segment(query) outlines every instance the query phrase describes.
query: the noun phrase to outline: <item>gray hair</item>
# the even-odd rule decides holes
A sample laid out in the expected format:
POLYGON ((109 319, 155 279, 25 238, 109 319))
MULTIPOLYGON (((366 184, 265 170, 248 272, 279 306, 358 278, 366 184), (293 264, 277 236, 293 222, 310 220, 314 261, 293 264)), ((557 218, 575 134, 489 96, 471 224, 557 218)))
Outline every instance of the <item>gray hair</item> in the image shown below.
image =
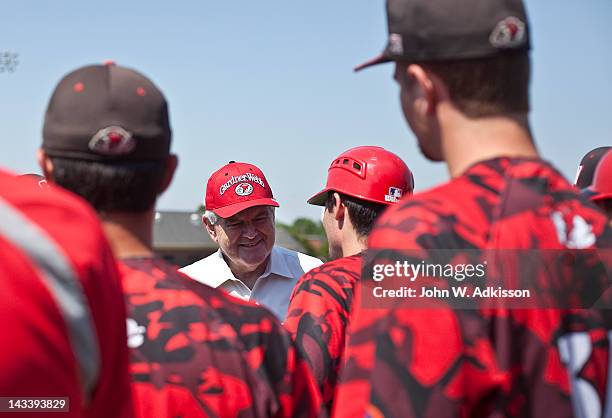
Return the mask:
POLYGON ((216 225, 219 220, 219 218, 213 211, 205 210, 203 217, 207 219, 208 222, 212 225, 216 225))
MULTIPOLYGON (((203 215, 203 216, 210 224, 212 226, 216 225, 219 221, 220 217, 212 211, 206 209, 203 215)), ((268 206, 272 216, 275 217, 275 210, 276 208, 272 206, 268 206)))

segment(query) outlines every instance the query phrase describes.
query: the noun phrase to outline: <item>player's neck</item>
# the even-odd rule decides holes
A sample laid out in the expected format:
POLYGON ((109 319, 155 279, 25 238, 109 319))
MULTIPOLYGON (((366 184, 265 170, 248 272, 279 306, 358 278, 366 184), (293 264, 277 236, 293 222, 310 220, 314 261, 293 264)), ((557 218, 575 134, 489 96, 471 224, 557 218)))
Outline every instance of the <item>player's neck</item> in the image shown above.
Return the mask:
POLYGON ((352 256, 358 254, 367 249, 367 237, 361 237, 353 230, 343 236, 342 245, 342 256, 347 257, 352 256))
POLYGON ((154 219, 154 210, 152 209, 146 212, 140 213, 114 212, 110 213, 101 213, 100 215, 106 235, 117 258, 142 257, 150 257, 154 255, 152 248, 152 227, 154 219))
POLYGON ((539 156, 531 135, 528 121, 526 115, 470 119, 455 111, 447 120, 448 123, 441 125, 441 136, 443 151, 450 176, 454 178, 461 175, 471 166, 479 162, 500 157, 513 157, 538 158, 539 156))

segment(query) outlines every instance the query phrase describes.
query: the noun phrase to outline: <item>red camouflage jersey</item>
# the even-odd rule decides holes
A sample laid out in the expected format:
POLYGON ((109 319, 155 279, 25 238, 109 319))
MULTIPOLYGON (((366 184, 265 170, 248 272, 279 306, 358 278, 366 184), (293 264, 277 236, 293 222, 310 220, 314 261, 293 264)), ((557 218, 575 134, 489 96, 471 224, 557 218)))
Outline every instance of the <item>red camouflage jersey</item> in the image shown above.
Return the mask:
MULTIPOLYGON (((375 284, 367 279, 358 289, 335 403, 334 417, 402 417, 599 417, 610 408, 608 373, 610 362, 610 332, 612 325, 611 310, 513 309, 479 309, 453 310, 441 299, 437 309, 412 309, 404 302, 393 302, 396 306, 375 309, 362 305, 366 292, 371 292, 375 284)), ((369 244, 373 250, 419 251, 426 257, 437 249, 482 249, 486 248, 529 249, 595 248, 610 248, 611 232, 605 216, 581 198, 558 172, 545 162, 533 159, 498 158, 476 164, 459 177, 443 185, 411 197, 382 215, 370 237, 369 244)), ((594 277, 587 274, 597 271, 602 282, 609 279, 609 251, 606 258, 590 257, 596 264, 563 269, 550 265, 561 279, 579 284, 594 277)), ((518 275, 534 275, 518 265, 518 275)))
POLYGON ((135 408, 139 417, 318 417, 321 401, 315 383, 305 363, 295 350, 288 335, 274 316, 265 309, 194 281, 181 273, 173 266, 158 258, 129 258, 121 260, 120 267, 128 310, 128 345, 132 348, 131 367, 135 408))
POLYGON ((352 309, 354 289, 361 275, 362 258, 361 254, 330 261, 304 274, 298 282, 291 297, 287 317, 284 324, 293 337, 297 347, 301 350, 308 362, 321 391, 325 403, 330 409, 335 389, 341 357, 345 347, 345 334, 349 316, 352 309))

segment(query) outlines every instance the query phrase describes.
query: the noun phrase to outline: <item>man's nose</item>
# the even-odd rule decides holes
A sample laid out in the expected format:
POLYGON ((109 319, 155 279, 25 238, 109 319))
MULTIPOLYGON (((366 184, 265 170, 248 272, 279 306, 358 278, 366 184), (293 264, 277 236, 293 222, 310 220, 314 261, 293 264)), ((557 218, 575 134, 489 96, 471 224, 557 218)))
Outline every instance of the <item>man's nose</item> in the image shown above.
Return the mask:
POLYGON ((257 231, 255 227, 254 227, 252 223, 247 222, 246 224, 245 222, 243 229, 242 234, 245 238, 252 239, 256 237, 257 235, 257 231))

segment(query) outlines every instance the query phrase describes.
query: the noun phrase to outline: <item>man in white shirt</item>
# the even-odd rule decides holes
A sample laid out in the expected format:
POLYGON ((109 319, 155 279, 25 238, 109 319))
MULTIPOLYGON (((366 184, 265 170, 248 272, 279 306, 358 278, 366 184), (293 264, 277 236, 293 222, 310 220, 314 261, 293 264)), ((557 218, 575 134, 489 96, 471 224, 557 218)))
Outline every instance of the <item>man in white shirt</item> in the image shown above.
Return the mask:
POLYGON ((205 202, 206 210, 203 219, 206 230, 219 247, 217 252, 179 270, 195 280, 213 287, 219 287, 234 296, 247 300, 253 300, 267 307, 282 320, 286 315, 290 296, 297 281, 304 273, 321 264, 320 260, 298 252, 275 246, 275 207, 279 206, 265 177, 259 168, 251 164, 232 161, 212 174, 207 183, 205 202))

